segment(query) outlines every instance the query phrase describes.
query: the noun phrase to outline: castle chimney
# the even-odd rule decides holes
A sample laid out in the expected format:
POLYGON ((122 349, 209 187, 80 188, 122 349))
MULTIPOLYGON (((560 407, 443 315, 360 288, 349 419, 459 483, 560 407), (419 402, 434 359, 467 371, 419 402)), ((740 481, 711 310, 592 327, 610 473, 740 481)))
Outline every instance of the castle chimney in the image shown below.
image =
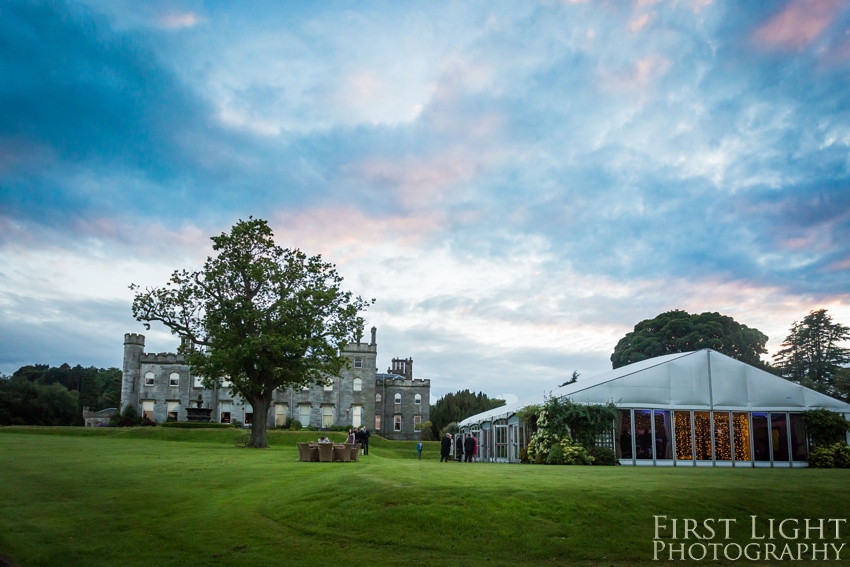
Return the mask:
POLYGON ((371 329, 371 341, 370 345, 375 347, 376 343, 376 333, 377 329, 374 325, 371 329))

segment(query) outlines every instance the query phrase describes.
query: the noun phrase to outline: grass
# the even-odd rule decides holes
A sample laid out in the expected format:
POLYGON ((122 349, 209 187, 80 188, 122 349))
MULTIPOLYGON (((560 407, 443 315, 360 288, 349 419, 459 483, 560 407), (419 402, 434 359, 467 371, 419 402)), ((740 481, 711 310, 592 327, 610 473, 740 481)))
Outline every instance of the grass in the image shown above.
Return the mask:
MULTIPOLYGON (((623 565, 652 564, 653 514, 677 518, 736 518, 734 540, 747 544, 749 515, 765 518, 845 518, 850 499, 848 470, 678 469, 616 467, 572 467, 439 463, 438 443, 427 443, 422 461, 416 460, 415 442, 392 442, 372 437, 371 454, 359 463, 299 463, 295 443, 316 437, 316 432, 269 432, 270 450, 234 449, 235 430, 164 429, 0 428, 0 555, 22 567, 50 566, 271 565, 623 565)), ((850 527, 844 528, 841 543, 849 542, 850 527)))

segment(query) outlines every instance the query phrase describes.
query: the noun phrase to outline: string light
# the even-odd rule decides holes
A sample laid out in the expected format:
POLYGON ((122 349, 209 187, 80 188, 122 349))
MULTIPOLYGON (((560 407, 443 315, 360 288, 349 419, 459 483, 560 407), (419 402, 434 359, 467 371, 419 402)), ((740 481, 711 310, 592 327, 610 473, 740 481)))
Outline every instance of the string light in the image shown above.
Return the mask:
POLYGON ((711 430, 710 417, 708 412, 694 412, 695 456, 696 460, 711 460, 711 430))
POLYGON ((731 460, 731 439, 729 427, 729 415, 725 412, 720 413, 714 412, 714 436, 716 455, 716 460, 731 460))
POLYGON ((735 459, 739 461, 750 461, 750 435, 748 413, 733 413, 733 424, 735 440, 735 459))
POLYGON ((690 412, 686 411, 674 411, 676 450, 676 456, 678 460, 692 460, 691 441, 691 427, 690 412))

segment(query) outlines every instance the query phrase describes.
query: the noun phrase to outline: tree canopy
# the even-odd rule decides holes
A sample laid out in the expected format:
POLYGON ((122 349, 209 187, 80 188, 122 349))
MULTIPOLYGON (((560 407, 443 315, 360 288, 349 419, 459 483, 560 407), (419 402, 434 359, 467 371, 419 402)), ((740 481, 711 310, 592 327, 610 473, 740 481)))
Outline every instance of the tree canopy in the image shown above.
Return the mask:
POLYGON ((265 220, 249 218, 234 225, 229 234, 212 237, 215 256, 208 257, 202 269, 197 271, 175 271, 165 286, 141 289, 135 284, 130 288, 137 291, 132 308, 135 319, 147 323, 158 320, 183 339, 181 347, 194 374, 204 377, 207 386, 225 377, 230 381, 234 390, 251 404, 255 415, 250 447, 267 447, 266 432, 267 415, 276 389, 296 388, 325 383, 329 376, 338 375, 347 362, 339 351, 346 343, 353 342, 365 323, 359 314, 369 303, 340 288, 342 280, 333 265, 316 256, 309 257, 297 249, 285 249, 275 244, 272 231, 265 220))
POLYGON ((668 354, 693 351, 705 348, 709 348, 746 363, 768 369, 767 365, 760 360, 760 355, 767 352, 765 346, 769 338, 756 329, 748 327, 737 322, 732 318, 715 312, 692 314, 679 310, 662 313, 653 319, 643 320, 634 327, 634 331, 627 334, 618 342, 611 357, 612 364, 615 369, 632 363, 668 354))
POLYGON ((828 395, 846 399, 849 395, 847 369, 841 366, 850 362, 850 349, 842 347, 838 344, 850 340, 850 328, 833 321, 825 308, 810 312, 802 321, 795 321, 790 329, 790 333, 782 344, 782 349, 774 356, 775 364, 784 378, 828 395))
POLYGON ((438 438, 445 427, 452 422, 458 422, 473 415, 505 405, 505 400, 497 399, 492 399, 482 392, 475 394, 467 389, 453 393, 446 394, 430 407, 430 419, 432 423, 432 432, 434 437, 438 438))
POLYGON ((83 420, 78 405, 78 391, 71 392, 64 386, 58 382, 47 385, 31 381, 21 375, 12 377, 0 377, 0 425, 41 425, 54 426, 75 425, 83 420))

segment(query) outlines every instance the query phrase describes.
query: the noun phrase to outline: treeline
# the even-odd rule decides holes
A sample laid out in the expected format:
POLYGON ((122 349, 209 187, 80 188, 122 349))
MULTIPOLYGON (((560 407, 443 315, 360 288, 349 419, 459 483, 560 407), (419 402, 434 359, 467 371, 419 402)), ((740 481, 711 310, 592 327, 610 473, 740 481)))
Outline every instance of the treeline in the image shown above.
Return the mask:
POLYGON ((445 395, 434 404, 430 406, 431 439, 439 439, 442 435, 447 426, 479 413, 505 405, 506 401, 498 399, 492 399, 482 392, 476 394, 468 389, 445 395))
POLYGON ((66 363, 57 367, 46 365, 30 365, 19 368, 11 377, 0 377, 0 425, 83 425, 82 411, 85 406, 92 411, 119 406, 122 374, 119 368, 106 369, 91 367, 85 368, 80 365, 72 367, 66 363))

